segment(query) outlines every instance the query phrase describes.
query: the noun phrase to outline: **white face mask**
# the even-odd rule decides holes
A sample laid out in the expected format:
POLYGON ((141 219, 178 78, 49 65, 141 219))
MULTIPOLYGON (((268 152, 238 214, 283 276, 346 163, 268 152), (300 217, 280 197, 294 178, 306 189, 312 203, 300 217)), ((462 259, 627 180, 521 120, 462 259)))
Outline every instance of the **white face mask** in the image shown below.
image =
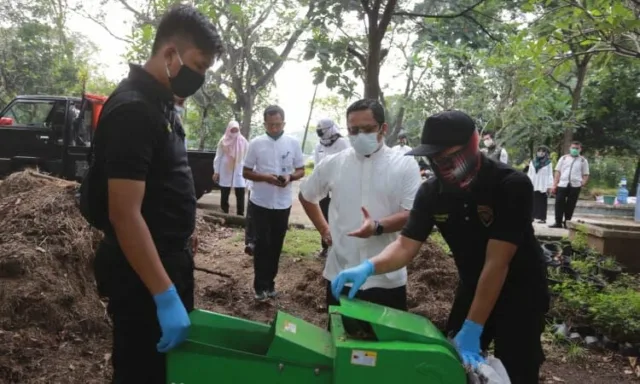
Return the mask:
POLYGON ((493 140, 489 139, 485 139, 487 140, 484 140, 484 143, 485 147, 491 147, 493 144, 493 140))
POLYGON ((357 153, 366 156, 370 155, 378 149, 380 145, 377 138, 378 134, 377 131, 372 133, 360 133, 357 135, 349 135, 349 139, 352 146, 357 153))

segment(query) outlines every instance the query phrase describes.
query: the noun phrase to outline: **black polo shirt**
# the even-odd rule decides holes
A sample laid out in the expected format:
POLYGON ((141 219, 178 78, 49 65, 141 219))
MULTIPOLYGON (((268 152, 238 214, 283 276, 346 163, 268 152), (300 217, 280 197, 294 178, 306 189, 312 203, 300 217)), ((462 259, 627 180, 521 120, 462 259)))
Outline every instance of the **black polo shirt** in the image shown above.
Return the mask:
POLYGON ((423 183, 416 196, 409 220, 402 232, 404 236, 423 243, 436 225, 453 253, 461 281, 461 287, 470 293, 474 293, 485 261, 487 244, 490 239, 505 241, 517 245, 517 250, 511 262, 510 268, 498 302, 512 303, 517 302, 529 304, 539 303, 544 306, 548 299, 546 270, 540 246, 534 235, 532 224, 532 209, 533 187, 528 176, 502 163, 490 160, 483 154, 481 168, 473 185, 469 191, 457 193, 446 193, 442 191, 439 181, 433 178, 423 183))
MULTIPOLYGON (((130 65, 130 75, 122 81, 114 93, 123 89, 139 91, 142 99, 128 101, 101 118, 96 135, 95 146, 96 162, 100 162, 108 179, 124 179, 146 181, 146 189, 142 204, 142 213, 158 249, 178 248, 185 244, 195 229, 196 200, 193 177, 188 162, 185 146, 185 133, 173 106, 174 98, 172 92, 160 83, 139 65, 130 65)), ((114 235, 112 231, 106 230, 107 236, 114 235)))

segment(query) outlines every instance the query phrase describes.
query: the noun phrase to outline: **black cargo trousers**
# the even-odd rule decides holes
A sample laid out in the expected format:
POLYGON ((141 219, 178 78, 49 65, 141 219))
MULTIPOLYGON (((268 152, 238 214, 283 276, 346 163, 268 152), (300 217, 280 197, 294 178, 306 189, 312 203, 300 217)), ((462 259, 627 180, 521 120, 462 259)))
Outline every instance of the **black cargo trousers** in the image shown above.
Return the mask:
MULTIPOLYGON (((113 384, 166 384, 166 365, 165 354, 157 352, 156 346, 161 336, 161 330, 157 318, 155 303, 152 296, 128 262, 115 240, 107 239, 101 242, 97 250, 94 265, 94 272, 100 296, 108 299, 107 310, 113 324, 113 344, 112 348, 113 384)), ((176 289, 187 311, 191 312, 194 307, 194 266, 192 250, 188 243, 180 243, 169 246, 156 245, 165 269, 176 289)))
MULTIPOLYGON (((488 350, 490 343, 494 341, 494 354, 503 364, 513 384, 537 384, 539 380, 539 370, 545 359, 541 341, 541 336, 545 327, 545 315, 549 306, 548 297, 535 300, 531 297, 523 297, 518 300, 503 301, 499 300, 484 327, 480 342, 482 351, 488 350)), ((469 312, 475 293, 466 289, 459 283, 446 327, 446 333, 449 337, 453 338, 461 328, 469 312)))

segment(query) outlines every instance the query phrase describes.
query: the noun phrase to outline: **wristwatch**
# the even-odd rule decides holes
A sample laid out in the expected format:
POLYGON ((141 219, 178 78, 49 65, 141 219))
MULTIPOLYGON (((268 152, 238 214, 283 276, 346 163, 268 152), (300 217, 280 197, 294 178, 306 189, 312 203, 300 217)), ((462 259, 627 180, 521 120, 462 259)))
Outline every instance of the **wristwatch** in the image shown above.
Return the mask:
POLYGON ((375 236, 379 236, 384 233, 384 228, 382 224, 379 221, 375 220, 374 223, 374 234, 375 236))

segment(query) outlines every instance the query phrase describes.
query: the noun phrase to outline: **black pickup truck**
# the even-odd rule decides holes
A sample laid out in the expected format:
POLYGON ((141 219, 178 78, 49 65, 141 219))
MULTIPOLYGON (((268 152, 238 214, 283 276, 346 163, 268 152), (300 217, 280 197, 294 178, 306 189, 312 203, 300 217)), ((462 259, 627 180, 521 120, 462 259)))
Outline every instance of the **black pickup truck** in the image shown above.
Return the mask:
MULTIPOLYGON (((81 97, 51 96, 18 96, 0 111, 0 179, 11 173, 27 168, 35 168, 55 176, 80 182, 88 166, 87 155, 99 115, 106 98, 102 96, 86 94, 81 97)), ((194 179, 197 198, 210 191, 215 187, 212 179, 215 151, 188 151, 188 156, 194 179)))

